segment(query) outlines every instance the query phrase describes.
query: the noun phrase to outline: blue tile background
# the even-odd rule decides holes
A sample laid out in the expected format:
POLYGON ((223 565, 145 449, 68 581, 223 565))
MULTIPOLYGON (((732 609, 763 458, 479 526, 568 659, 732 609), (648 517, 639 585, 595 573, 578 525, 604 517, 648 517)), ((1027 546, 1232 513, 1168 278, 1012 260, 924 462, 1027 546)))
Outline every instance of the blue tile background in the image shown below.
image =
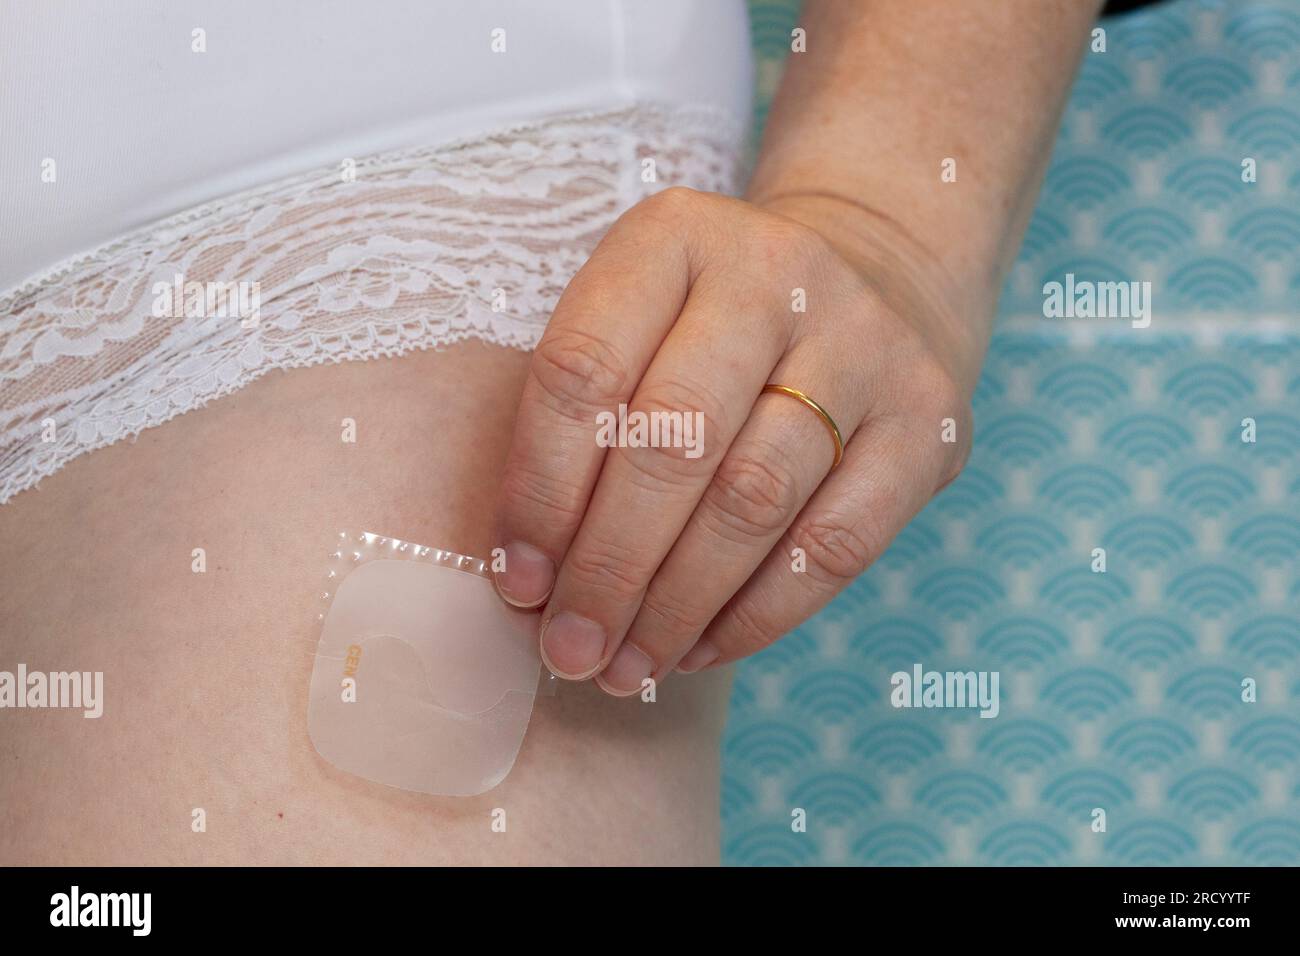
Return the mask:
MULTIPOLYGON (((724 861, 733 864, 1300 864, 1300 317, 1300 2, 1182 2, 1106 22, 1108 50, 1086 55, 1034 219, 1004 293, 999 324, 975 401, 976 439, 968 470, 915 520, 878 564, 819 616, 739 669, 724 746, 724 861), (1123 323, 1042 318, 1042 284, 1068 272, 1082 278, 1152 280, 1155 319, 1145 331, 1123 323), (937 670, 997 670, 1002 676, 1000 717, 982 721, 974 711, 891 709, 888 675, 918 662, 937 670), (1090 571, 1092 548, 1107 548, 1107 573, 1090 571), (1241 160, 1258 161, 1258 183, 1241 182, 1241 160), (1106 808, 1107 832, 1090 830, 1093 807, 1106 808), (1257 681, 1258 702, 1241 701, 1241 680, 1257 681), (1241 419, 1257 421, 1257 442, 1241 441, 1241 419), (792 832, 792 809, 807 811, 807 833, 792 832)), ((791 0, 750 0, 763 122, 798 11, 791 0)))

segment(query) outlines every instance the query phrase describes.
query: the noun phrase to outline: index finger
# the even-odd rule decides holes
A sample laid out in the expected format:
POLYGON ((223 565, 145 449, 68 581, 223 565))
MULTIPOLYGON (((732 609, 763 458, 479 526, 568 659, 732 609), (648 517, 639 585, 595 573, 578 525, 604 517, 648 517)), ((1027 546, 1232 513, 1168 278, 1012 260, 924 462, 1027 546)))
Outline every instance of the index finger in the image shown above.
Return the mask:
POLYGON ((684 305, 693 277, 687 225, 677 190, 667 190, 634 207, 614 224, 567 286, 536 349, 522 394, 510 449, 503 474, 496 541, 505 553, 504 569, 495 574, 498 590, 509 603, 532 608, 544 602, 553 588, 557 568, 580 525, 607 450, 596 443, 597 415, 628 401, 684 305))

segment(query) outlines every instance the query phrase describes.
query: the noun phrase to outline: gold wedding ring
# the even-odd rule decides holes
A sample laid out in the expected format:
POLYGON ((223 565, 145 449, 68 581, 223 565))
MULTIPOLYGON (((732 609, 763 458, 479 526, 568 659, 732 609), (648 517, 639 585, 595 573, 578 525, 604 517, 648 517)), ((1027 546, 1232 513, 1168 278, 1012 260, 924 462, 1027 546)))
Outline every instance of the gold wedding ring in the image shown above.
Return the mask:
POLYGON ((831 434, 835 447, 834 460, 831 468, 837 467, 843 456, 844 444, 840 431, 832 418, 823 406, 802 391, 791 387, 769 383, 763 387, 763 393, 770 393, 786 395, 799 401, 814 411, 822 420, 831 434))

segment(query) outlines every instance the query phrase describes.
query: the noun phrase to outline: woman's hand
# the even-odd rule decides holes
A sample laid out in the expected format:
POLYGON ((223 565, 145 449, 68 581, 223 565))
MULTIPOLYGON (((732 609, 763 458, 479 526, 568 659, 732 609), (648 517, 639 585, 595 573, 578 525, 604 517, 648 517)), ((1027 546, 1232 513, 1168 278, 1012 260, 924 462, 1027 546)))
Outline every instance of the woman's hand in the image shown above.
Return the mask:
POLYGON ((895 535, 962 466, 970 445, 969 402, 984 344, 956 314, 956 300, 938 262, 887 217, 826 196, 789 196, 761 205, 674 187, 645 200, 621 216, 568 286, 533 357, 502 485, 499 540, 506 564, 495 580, 503 597, 520 606, 546 605, 541 624, 542 653, 550 670, 571 680, 592 677, 613 695, 636 693, 644 679, 736 660, 763 648, 808 618, 876 559, 895 535), (628 415, 668 411, 702 423, 698 447, 601 447, 601 421, 625 403, 628 415), (816 400, 832 417, 844 440, 843 461, 832 469, 836 447, 819 413, 788 395, 762 393, 768 383, 794 387, 816 400))
POLYGON ((990 332, 995 300, 1030 215, 1067 90, 1101 0, 1006 0, 984 5, 944 0, 804 0, 799 24, 808 44, 789 56, 748 189, 752 203, 672 188, 644 201, 621 217, 568 286, 532 361, 503 482, 500 538, 507 562, 496 583, 507 599, 528 607, 543 603, 542 650, 549 667, 564 677, 597 679, 610 693, 633 693, 644 679, 735 660, 764 647, 812 614, 875 559, 899 530, 962 465, 970 444, 969 400, 990 332), (703 449, 697 458, 680 448, 603 448, 598 442, 599 415, 615 413, 623 402, 634 412, 702 413, 703 449), (832 471, 834 444, 818 413, 789 395, 761 393, 768 382, 804 391, 832 416, 847 442, 842 463, 832 471))

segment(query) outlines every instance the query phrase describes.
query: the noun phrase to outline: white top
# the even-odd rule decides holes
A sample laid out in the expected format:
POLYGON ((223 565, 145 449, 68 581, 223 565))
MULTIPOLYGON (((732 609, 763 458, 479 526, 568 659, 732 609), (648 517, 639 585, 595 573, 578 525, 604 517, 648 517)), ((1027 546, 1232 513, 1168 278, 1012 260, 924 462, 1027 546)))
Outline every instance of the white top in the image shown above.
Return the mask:
POLYGON ((712 104, 740 117, 751 109, 752 79, 747 10, 743 0, 364 0, 315 0, 305 3, 258 0, 115 0, 0 0, 0 258, 0 291, 60 261, 179 210, 312 168, 405 147, 427 146, 550 113, 629 104, 633 100, 712 104))

